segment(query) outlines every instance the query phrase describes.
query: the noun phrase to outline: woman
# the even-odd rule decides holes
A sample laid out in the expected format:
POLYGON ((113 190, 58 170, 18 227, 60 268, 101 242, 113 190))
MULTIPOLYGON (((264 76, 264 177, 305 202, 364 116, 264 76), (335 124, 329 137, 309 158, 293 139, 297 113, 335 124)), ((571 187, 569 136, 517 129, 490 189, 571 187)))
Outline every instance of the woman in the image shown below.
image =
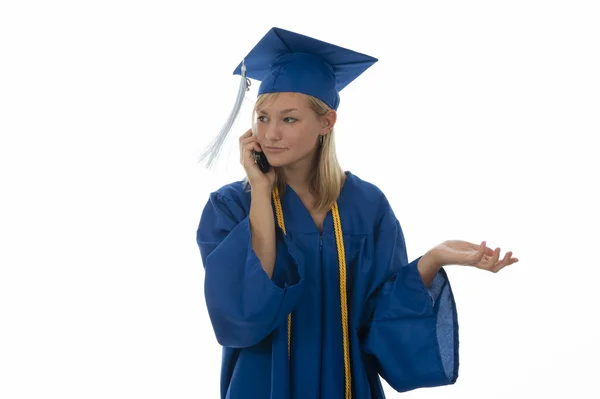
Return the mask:
POLYGON ((409 263, 402 230, 384 194, 377 187, 340 168, 335 153, 334 134, 340 90, 378 60, 371 57, 274 27, 252 50, 238 69, 245 85, 246 75, 262 81, 253 115, 254 127, 240 137, 240 160, 246 172, 246 179, 225 185, 211 194, 202 215, 196 237, 205 269, 205 294, 208 311, 218 341, 223 347, 221 398, 384 398, 380 375, 398 392, 455 383, 458 376, 458 322, 453 294, 443 265, 468 265, 495 272, 517 261, 509 251, 500 261, 500 250, 462 241, 446 241, 409 263), (263 152, 269 168, 261 171, 256 155, 263 152))

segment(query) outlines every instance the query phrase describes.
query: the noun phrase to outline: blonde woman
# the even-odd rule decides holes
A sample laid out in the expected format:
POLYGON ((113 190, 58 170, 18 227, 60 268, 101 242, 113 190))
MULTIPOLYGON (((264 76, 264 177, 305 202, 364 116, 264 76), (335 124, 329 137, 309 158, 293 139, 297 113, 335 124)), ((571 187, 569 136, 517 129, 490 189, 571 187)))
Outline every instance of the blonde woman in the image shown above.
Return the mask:
MULTIPOLYGON (((205 270, 205 299, 217 341, 223 346, 221 393, 223 399, 385 398, 379 378, 383 377, 398 392, 451 384, 458 378, 458 322, 454 298, 444 265, 467 265, 495 272, 517 261, 509 251, 500 259, 500 249, 462 241, 446 241, 412 261, 408 260, 402 228, 384 194, 376 186, 341 168, 335 153, 335 128, 340 91, 375 62, 375 58, 275 27, 255 46, 235 72, 242 75, 241 93, 245 90, 247 77, 262 81, 253 113, 253 127, 239 138, 240 159, 247 176, 242 180, 224 185, 212 193, 203 211, 196 236, 205 270)), ((213 158, 237 113, 235 108, 229 122, 209 152, 213 158)))

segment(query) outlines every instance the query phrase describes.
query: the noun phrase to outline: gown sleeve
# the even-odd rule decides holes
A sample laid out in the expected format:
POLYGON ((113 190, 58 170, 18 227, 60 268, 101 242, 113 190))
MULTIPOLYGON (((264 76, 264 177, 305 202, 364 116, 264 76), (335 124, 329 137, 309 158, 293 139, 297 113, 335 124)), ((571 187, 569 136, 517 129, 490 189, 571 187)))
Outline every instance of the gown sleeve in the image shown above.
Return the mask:
POLYGON ((362 344, 364 352, 374 357, 380 375, 399 393, 419 388, 449 385, 456 382, 458 375, 458 326, 456 305, 447 274, 443 268, 436 275, 429 289, 425 287, 417 267, 420 257, 408 264, 405 242, 400 224, 390 211, 378 232, 375 245, 375 266, 387 270, 391 276, 376 292, 369 301, 366 331, 362 344))
POLYGON ((197 241, 205 271, 205 280, 204 287, 207 309, 217 340, 221 346, 239 348, 252 346, 259 343, 284 321, 299 299, 303 283, 299 268, 302 261, 302 254, 297 250, 289 248, 294 244, 285 239, 287 251, 278 243, 274 279, 269 278, 252 247, 249 216, 242 206, 232 199, 215 192, 211 196, 202 213, 197 233, 197 241), (275 280, 275 274, 285 277, 275 280))

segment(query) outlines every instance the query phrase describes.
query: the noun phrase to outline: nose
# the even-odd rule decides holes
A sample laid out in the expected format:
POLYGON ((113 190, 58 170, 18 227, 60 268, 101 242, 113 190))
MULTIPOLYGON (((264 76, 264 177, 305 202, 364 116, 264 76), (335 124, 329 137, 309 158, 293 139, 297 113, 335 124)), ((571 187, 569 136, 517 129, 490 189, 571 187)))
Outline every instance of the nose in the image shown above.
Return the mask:
POLYGON ((280 139, 280 133, 278 127, 276 123, 271 123, 266 127, 265 136, 266 139, 271 141, 275 141, 280 139))

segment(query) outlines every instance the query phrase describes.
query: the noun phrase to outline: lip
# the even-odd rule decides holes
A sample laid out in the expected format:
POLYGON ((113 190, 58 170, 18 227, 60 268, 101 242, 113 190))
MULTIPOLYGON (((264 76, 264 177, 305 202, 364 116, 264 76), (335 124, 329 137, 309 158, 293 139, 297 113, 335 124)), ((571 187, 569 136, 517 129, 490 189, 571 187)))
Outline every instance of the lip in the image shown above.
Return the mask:
POLYGON ((275 152, 279 152, 285 150, 285 148, 275 147, 271 147, 263 146, 263 150, 266 151, 275 152))

